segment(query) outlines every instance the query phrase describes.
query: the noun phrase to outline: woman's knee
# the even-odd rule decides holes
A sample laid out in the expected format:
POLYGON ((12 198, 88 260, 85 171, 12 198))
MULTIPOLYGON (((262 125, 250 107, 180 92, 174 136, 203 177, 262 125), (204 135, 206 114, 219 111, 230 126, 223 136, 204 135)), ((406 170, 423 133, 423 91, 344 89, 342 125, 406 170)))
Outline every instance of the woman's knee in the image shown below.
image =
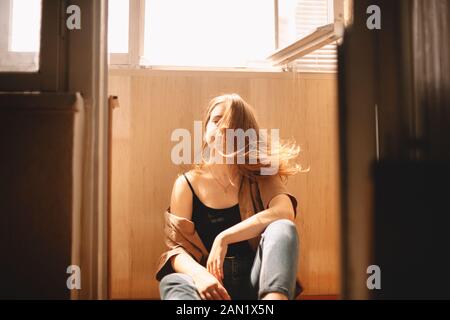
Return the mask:
POLYGON ((185 274, 181 273, 172 273, 163 277, 160 282, 160 287, 166 287, 184 285, 194 287, 194 283, 191 277, 185 274))
POLYGON ((171 299, 200 299, 197 295, 196 288, 193 281, 191 277, 185 274, 181 273, 172 273, 163 277, 160 282, 159 286, 161 298, 164 300, 171 299))
POLYGON ((270 240, 287 242, 293 245, 298 246, 299 242, 298 232, 295 224, 293 221, 286 219, 279 219, 269 224, 264 231, 264 235, 265 241, 270 240))

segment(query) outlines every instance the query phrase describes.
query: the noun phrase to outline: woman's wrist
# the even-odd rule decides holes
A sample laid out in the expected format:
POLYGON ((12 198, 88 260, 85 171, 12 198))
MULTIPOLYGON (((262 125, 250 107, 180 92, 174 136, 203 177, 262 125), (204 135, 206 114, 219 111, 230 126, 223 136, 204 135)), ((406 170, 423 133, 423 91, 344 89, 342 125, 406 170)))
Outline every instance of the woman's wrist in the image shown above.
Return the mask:
POLYGON ((228 232, 226 231, 228 230, 224 230, 217 236, 219 240, 223 245, 227 245, 231 244, 231 242, 232 234, 228 232))
POLYGON ((197 268, 191 272, 190 276, 192 277, 194 281, 200 277, 204 276, 206 272, 207 274, 208 272, 208 270, 206 268, 202 267, 201 268, 197 268))

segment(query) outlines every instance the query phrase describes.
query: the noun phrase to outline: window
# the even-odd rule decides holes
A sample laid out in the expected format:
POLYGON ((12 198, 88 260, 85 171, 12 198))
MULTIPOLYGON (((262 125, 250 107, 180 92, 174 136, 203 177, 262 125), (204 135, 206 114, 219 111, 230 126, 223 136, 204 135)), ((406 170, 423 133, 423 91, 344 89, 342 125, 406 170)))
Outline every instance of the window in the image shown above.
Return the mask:
POLYGON ((63 90, 66 86, 66 66, 64 62, 67 57, 67 46, 64 25, 66 1, 42 0, 0 0, 0 91, 54 91, 63 90))
POLYGON ((0 3, 1 29, 0 38, 0 72, 35 72, 39 70, 40 35, 42 0, 2 0, 0 3))
POLYGON ((108 31, 109 29, 108 38, 108 49, 109 53, 128 54, 129 48, 129 0, 109 0, 109 4, 108 6, 109 10, 108 31))
MULTIPOLYGON (((321 27, 335 23, 334 10, 334 0, 283 0, 279 2, 279 24, 280 36, 279 40, 280 47, 285 47, 290 44, 309 35, 321 27)), ((336 43, 332 42, 294 61, 294 66, 297 71, 310 71, 335 72, 337 69, 337 52, 336 43)))
POLYGON ((243 67, 261 63, 275 48, 274 11, 274 0, 190 0, 146 0, 145 17, 144 62, 151 65, 243 67))
POLYGON ((108 0, 108 42, 109 64, 119 66, 138 66, 142 54, 144 10, 145 8, 145 0, 108 0))
POLYGON ((342 4, 351 0, 172 0, 109 0, 109 40, 110 64, 115 65, 142 66, 209 67, 268 68, 284 66, 269 59, 273 53, 301 40, 310 46, 300 54, 296 53, 295 65, 297 70, 317 72, 335 72, 337 63, 336 52, 336 41, 339 37, 334 26, 336 13, 342 4), (317 27, 321 30, 318 34, 317 27))

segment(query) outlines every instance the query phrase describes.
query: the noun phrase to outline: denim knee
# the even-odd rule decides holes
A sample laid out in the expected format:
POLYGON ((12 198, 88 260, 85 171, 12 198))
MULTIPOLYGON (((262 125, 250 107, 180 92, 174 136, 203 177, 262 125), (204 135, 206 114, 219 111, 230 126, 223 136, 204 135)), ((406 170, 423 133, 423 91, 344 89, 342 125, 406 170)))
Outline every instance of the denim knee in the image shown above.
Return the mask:
POLYGON ((299 244, 299 239, 297 229, 295 223, 287 219, 279 219, 268 225, 262 236, 259 251, 267 257, 261 260, 261 271, 259 281, 259 298, 261 298, 266 294, 272 292, 278 292, 284 294, 290 299, 294 299, 296 292, 296 277, 298 264, 299 244))
POLYGON ((295 223, 290 220, 286 219, 279 219, 269 224, 266 228, 264 232, 264 242, 270 241, 268 242, 274 241, 276 242, 281 241, 289 243, 293 246, 298 247, 299 239, 297 229, 295 223))
POLYGON ((200 299, 193 281, 191 277, 185 274, 181 273, 172 273, 163 277, 160 282, 159 287, 161 299, 166 300, 200 300, 200 299))

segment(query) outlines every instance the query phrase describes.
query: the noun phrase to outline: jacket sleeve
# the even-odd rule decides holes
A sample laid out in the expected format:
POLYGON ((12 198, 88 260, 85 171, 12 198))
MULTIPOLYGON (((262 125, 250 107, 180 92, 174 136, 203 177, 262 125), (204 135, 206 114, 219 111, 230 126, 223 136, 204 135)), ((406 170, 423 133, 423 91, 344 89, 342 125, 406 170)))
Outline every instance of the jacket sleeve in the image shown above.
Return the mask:
POLYGON ((179 246, 180 247, 175 247, 165 252, 160 256, 156 273, 156 280, 161 281, 162 278, 166 275, 175 272, 172 267, 170 260, 172 257, 177 255, 181 253, 188 253, 183 247, 179 246))
POLYGON ((283 182, 281 176, 277 174, 278 175, 266 176, 260 176, 258 179, 258 185, 261 201, 263 205, 264 209, 267 209, 269 205, 271 200, 276 196, 280 194, 286 194, 290 199, 293 207, 294 213, 295 218, 297 214, 297 200, 295 196, 290 192, 288 190, 285 182, 283 182))
POLYGON ((170 259, 178 254, 183 253, 191 255, 197 262, 201 263, 203 258, 207 252, 197 234, 193 223, 189 220, 174 215, 167 211, 165 213, 164 240, 167 250, 159 257, 156 274, 156 278, 159 282, 165 275, 175 272, 171 266, 170 259))

